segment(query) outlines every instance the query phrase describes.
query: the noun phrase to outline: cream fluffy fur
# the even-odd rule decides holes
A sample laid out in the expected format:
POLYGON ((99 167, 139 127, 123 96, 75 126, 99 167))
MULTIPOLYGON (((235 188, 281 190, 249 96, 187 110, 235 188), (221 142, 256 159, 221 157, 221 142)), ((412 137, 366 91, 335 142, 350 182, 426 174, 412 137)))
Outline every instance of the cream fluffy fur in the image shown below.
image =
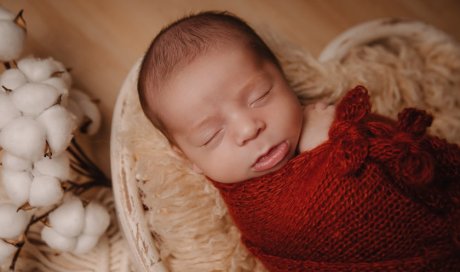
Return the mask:
MULTIPOLYGON (((291 85, 304 104, 323 99, 331 103, 336 102, 344 92, 358 84, 364 85, 370 90, 374 111, 393 117, 405 106, 414 106, 425 109, 432 113, 436 118, 430 132, 460 144, 460 46, 453 41, 438 37, 412 36, 405 38, 391 38, 377 41, 370 45, 355 48, 342 59, 321 63, 304 50, 280 42, 272 38, 268 38, 272 47, 279 57, 291 85)), ((120 137, 130 152, 136 156, 135 169, 143 203, 147 206, 146 216, 157 247, 165 264, 172 271, 265 271, 259 262, 252 257, 240 243, 238 230, 234 226, 218 193, 203 177, 194 173, 186 160, 173 153, 164 137, 146 120, 139 106, 137 95, 131 95, 127 101, 129 110, 124 117, 131 120, 130 125, 120 137)))

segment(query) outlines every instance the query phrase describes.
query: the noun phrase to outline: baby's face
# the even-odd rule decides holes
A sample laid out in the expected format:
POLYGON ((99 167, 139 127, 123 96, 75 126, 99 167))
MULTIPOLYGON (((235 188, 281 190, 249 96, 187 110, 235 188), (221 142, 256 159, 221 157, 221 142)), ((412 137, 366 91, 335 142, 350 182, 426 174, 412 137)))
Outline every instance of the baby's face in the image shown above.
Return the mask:
POLYGON ((263 175, 281 168, 290 159, 294 156, 302 127, 302 108, 297 98, 276 66, 270 62, 254 56, 250 51, 237 46, 229 45, 219 50, 213 50, 202 55, 175 73, 160 93, 157 108, 161 118, 180 149, 193 163, 196 169, 212 179, 221 182, 232 183, 263 175))

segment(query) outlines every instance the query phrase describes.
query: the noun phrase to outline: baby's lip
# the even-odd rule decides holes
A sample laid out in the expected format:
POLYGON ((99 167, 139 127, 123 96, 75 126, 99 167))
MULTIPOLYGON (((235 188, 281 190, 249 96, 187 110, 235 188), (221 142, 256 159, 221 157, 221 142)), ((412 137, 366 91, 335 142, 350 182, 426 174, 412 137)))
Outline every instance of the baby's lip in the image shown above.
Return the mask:
POLYGON ((257 159, 252 166, 252 169, 258 172, 268 170, 276 166, 286 157, 289 152, 289 143, 288 141, 284 141, 272 147, 257 158, 257 159))

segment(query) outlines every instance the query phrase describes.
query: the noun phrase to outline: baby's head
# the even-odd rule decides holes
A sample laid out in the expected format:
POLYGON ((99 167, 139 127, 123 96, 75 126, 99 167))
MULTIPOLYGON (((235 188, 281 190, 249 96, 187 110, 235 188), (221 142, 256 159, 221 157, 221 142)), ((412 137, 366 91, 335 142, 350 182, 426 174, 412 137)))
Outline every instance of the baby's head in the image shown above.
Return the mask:
POLYGON ((294 156, 302 127, 302 108, 296 96, 288 85, 278 61, 272 52, 259 36, 242 20, 227 13, 205 12, 178 20, 161 31, 152 42, 142 62, 138 83, 139 97, 145 114, 157 128, 161 130, 172 144, 192 162, 195 169, 213 180, 228 183, 238 182, 263 175, 278 169, 294 156))

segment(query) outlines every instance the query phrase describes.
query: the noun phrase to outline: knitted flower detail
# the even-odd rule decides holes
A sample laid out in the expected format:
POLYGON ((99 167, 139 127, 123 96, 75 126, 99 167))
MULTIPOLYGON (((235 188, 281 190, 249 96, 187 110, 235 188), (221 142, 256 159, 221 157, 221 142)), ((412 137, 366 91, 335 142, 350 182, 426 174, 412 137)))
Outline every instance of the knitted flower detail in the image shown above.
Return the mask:
POLYGON ((423 142, 427 127, 431 125, 432 117, 424 111, 411 108, 407 108, 398 114, 398 120, 395 131, 391 134, 384 137, 379 137, 371 140, 370 152, 372 157, 385 163, 394 177, 409 185, 417 187, 428 184, 433 180, 434 170, 434 166, 433 157, 426 151, 426 146, 423 142))
POLYGON ((336 115, 336 120, 332 125, 329 133, 329 137, 334 145, 335 152, 334 155, 338 171, 344 175, 351 174, 357 171, 363 163, 368 154, 368 141, 366 135, 366 130, 363 124, 364 119, 368 116, 370 109, 369 95, 367 89, 362 86, 356 86, 353 90, 349 91, 337 106, 336 115))
POLYGON ((411 185, 422 185, 430 183, 432 181, 434 173, 434 165, 432 156, 425 150, 422 141, 427 129, 432 123, 432 116, 429 115, 424 111, 411 108, 406 108, 398 116, 398 124, 399 132, 395 135, 393 140, 397 143, 398 146, 402 147, 401 152, 398 157, 397 169, 401 176, 411 185))

